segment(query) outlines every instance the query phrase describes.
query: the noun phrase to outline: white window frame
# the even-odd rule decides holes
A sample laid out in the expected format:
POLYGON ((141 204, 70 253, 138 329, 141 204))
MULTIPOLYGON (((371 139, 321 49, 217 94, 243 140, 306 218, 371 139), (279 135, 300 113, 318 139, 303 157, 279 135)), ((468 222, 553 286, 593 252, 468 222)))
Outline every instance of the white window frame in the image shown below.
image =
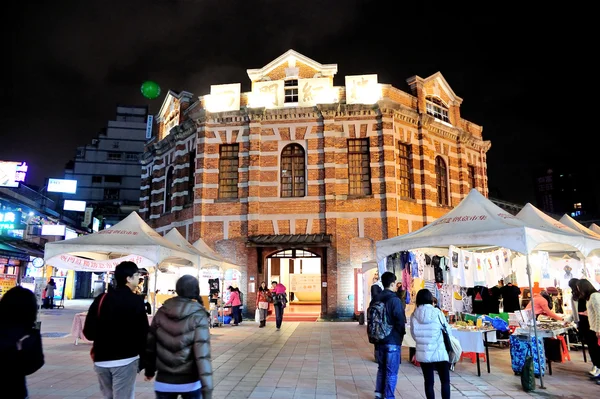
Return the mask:
POLYGON ((437 119, 443 122, 450 123, 449 116, 449 108, 445 104, 439 97, 435 96, 430 96, 426 98, 426 110, 427 114, 432 116, 437 119), (439 101, 438 105, 435 100, 439 101))

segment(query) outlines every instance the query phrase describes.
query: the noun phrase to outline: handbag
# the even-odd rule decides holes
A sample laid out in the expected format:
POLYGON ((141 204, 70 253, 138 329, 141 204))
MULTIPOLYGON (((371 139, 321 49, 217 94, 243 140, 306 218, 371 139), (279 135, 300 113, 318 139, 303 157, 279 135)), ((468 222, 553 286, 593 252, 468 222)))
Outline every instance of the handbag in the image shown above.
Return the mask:
POLYGON ((531 346, 528 344, 528 352, 526 356, 521 376, 521 384, 525 392, 530 392, 535 390, 536 386, 535 378, 534 365, 531 346))
MULTIPOLYGON (((100 300, 97 313, 97 318, 99 318, 100 314, 101 307, 103 302, 107 295, 108 294, 104 294, 100 300)), ((93 362, 95 359, 95 355, 94 346, 92 346, 92 348, 90 350, 90 356, 93 362)))
POLYGON ((269 303, 267 302, 259 302, 258 304, 258 308, 261 309, 268 309, 269 307, 269 303))
POLYGON ((447 331, 445 323, 440 318, 441 325, 441 329, 445 347, 448 353, 449 361, 450 364, 455 364, 460 360, 462 353, 462 348, 458 339, 454 337, 449 335, 448 331, 447 331))

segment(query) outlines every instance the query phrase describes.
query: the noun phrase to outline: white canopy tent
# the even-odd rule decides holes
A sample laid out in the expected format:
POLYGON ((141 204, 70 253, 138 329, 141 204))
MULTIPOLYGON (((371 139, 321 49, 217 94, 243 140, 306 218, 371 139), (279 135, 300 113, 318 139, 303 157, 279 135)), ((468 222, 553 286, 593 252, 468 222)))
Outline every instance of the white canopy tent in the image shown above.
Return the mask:
POLYGON ((220 267, 224 270, 230 269, 234 269, 239 271, 243 271, 244 267, 231 262, 207 245, 202 238, 201 238, 192 244, 199 251, 207 258, 220 263, 220 267))
POLYGON ((589 229, 595 233, 600 234, 600 226, 594 223, 592 223, 589 227, 589 229))
POLYGON ((592 252, 600 249, 600 241, 587 235, 560 222, 547 215, 529 203, 515 216, 519 219, 523 221, 529 226, 556 233, 567 235, 570 237, 562 239, 564 244, 571 243, 579 243, 573 246, 581 247, 581 253, 586 257, 592 252))
POLYGON ((132 260, 140 267, 151 267, 164 263, 169 263, 177 265, 190 265, 196 261, 196 256, 162 237, 142 220, 136 212, 132 212, 125 219, 111 227, 94 234, 78 237, 73 239, 46 243, 44 259, 50 265, 62 268, 81 271, 112 271, 121 260, 132 260))
MULTIPOLYGON (((490 248, 502 247, 527 255, 527 273, 529 281, 530 290, 533 291, 529 256, 534 250, 547 251, 585 251, 584 240, 570 232, 563 232, 559 227, 551 228, 541 228, 539 223, 531 225, 522 220, 511 215, 487 199, 476 190, 471 190, 467 197, 451 211, 436 221, 412 233, 376 242, 376 253, 378 261, 392 254, 402 251, 419 248, 430 248, 448 247, 452 245, 459 247, 490 248)), ((537 343, 537 324, 534 317, 534 335, 537 343)), ((540 383, 543 388, 543 380, 540 373, 540 383)), ((534 300, 532 296, 531 301, 532 307, 534 300)))
POLYGON ((600 239, 600 233, 597 233, 587 228, 568 215, 566 213, 560 220, 560 222, 569 227, 579 232, 584 235, 598 239, 600 239))

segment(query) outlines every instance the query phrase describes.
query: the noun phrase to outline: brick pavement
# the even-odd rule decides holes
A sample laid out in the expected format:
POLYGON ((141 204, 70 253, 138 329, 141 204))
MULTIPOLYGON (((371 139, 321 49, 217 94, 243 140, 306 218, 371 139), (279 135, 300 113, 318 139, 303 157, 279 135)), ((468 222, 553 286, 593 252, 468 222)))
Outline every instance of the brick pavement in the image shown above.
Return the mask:
MULTIPOLYGON (((273 323, 260 330, 254 322, 247 321, 238 327, 227 327, 212 329, 212 346, 215 386, 214 398, 312 398, 316 399, 337 398, 372 398, 377 366, 372 360, 372 347, 366 340, 365 327, 350 322, 328 323, 284 323, 282 331, 276 332, 273 323)), ((581 352, 571 352, 572 361, 564 364, 554 364, 554 376, 546 376, 544 380, 547 389, 528 394, 522 391, 519 377, 514 376, 510 367, 509 349, 490 349, 492 373, 488 375, 482 362, 482 377, 476 376, 476 365, 464 360, 451 376, 453 398, 469 397, 516 398, 532 397, 583 399, 599 397, 600 387, 588 381, 584 372, 590 368, 589 363, 583 363, 581 352)), ((31 398, 101 398, 89 356, 90 345, 85 343, 74 346, 72 336, 59 338, 43 338, 47 365, 27 379, 31 398)), ((407 362, 407 350, 403 350, 403 360, 398 379, 396 398, 424 398, 422 375, 420 369, 407 362)), ((73 316, 90 303, 73 301, 65 310, 42 311, 42 333, 69 333, 73 316)), ((144 382, 140 375, 136 390, 136 398, 154 398, 152 383, 144 382)), ((436 389, 436 397, 442 397, 436 389)))

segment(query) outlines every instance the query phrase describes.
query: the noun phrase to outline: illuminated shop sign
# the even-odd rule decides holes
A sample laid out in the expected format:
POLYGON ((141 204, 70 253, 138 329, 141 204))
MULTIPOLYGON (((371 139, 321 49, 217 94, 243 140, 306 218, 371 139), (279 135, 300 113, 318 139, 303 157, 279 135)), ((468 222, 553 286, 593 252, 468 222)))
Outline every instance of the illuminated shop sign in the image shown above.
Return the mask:
POLYGON ((237 111, 240 107, 241 83, 234 83, 236 84, 211 85, 211 94, 205 97, 206 109, 210 112, 237 111))
POLYGON ((18 187, 20 182, 24 182, 25 180, 28 169, 28 165, 24 162, 20 162, 0 161, 0 187, 18 187))
POLYGON ((58 179, 50 178, 48 182, 47 191, 50 192, 64 193, 75 194, 77 189, 77 180, 72 180, 58 179))
POLYGON ((345 76, 346 90, 346 104, 373 104, 380 100, 381 96, 381 88, 378 83, 378 79, 376 74, 370 75, 345 76))
POLYGON ((23 224, 21 219, 22 215, 20 211, 0 211, 0 230, 20 230, 25 228, 25 225, 23 224))

